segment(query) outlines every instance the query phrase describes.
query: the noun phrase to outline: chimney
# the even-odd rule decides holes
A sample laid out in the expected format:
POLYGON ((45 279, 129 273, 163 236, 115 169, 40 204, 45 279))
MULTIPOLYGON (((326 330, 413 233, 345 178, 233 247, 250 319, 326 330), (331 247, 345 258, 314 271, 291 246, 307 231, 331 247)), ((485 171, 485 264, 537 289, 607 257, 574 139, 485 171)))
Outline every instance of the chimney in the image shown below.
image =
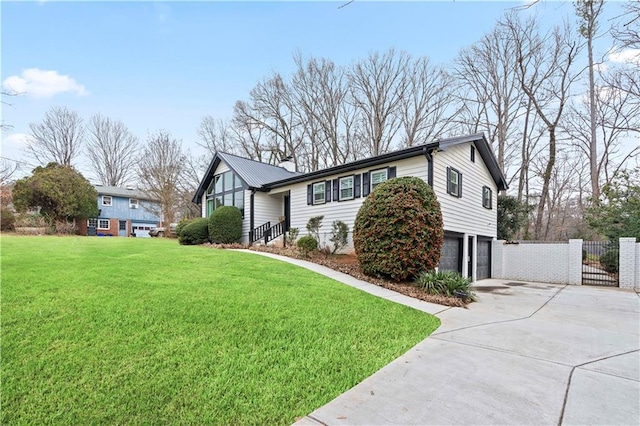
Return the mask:
POLYGON ((283 158, 278 165, 278 166, 283 168, 291 172, 295 172, 295 164, 292 160, 292 156, 288 156, 288 157, 283 158))

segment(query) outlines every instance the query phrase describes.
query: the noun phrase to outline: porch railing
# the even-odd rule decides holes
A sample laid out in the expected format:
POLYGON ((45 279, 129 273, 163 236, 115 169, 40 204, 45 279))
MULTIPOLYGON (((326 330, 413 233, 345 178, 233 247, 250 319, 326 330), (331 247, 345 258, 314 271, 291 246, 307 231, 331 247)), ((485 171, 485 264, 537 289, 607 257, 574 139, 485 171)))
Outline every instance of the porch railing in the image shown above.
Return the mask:
POLYGON ((263 239, 265 246, 268 242, 277 238, 282 235, 286 232, 286 221, 282 221, 272 226, 270 222, 266 222, 266 223, 250 231, 249 235, 250 239, 250 244, 252 244, 262 239, 263 239))
POLYGON ((250 244, 252 244, 261 239, 265 237, 265 232, 271 228, 271 222, 269 221, 265 223, 252 230, 250 230, 249 235, 250 244))

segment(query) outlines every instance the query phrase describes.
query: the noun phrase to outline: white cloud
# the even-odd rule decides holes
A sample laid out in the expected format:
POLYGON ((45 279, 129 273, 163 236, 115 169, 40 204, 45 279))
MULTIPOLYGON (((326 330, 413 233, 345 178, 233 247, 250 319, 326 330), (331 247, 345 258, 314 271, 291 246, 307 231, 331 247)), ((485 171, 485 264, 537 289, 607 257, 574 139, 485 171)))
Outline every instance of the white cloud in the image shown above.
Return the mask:
POLYGON ((41 98, 51 97, 57 94, 68 92, 75 93, 80 96, 88 95, 89 93, 84 86, 78 83, 74 79, 67 75, 60 75, 56 70, 43 70, 36 68, 31 68, 23 71, 20 76, 11 76, 5 79, 3 83, 3 87, 9 90, 32 97, 41 98))
POLYGON ((620 63, 633 64, 640 65, 640 49, 626 48, 628 49, 614 49, 610 52, 608 56, 608 60, 616 63, 620 63))
POLYGON ((2 138, 2 145, 4 149, 9 146, 16 147, 25 147, 31 138, 31 136, 27 134, 21 133, 14 133, 2 138))

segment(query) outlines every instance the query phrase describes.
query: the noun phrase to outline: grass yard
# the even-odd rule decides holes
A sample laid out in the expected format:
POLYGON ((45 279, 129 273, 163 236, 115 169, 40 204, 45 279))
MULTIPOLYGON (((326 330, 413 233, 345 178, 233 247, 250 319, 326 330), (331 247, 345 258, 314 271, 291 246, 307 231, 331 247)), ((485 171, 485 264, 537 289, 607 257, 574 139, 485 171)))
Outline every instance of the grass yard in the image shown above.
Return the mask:
POLYGON ((290 424, 358 383, 426 337, 440 324, 435 317, 377 298, 292 265, 251 254, 180 245, 175 240, 74 237, 21 237, 4 235, 1 239, 1 424, 203 424, 290 424))

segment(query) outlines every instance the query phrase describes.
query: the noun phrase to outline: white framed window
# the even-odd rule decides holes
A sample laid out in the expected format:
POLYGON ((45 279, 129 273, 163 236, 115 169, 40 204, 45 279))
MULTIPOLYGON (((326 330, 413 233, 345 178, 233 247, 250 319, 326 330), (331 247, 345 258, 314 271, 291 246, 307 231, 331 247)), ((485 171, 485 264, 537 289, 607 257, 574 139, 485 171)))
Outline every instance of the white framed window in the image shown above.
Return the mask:
POLYGON ((492 189, 486 186, 483 186, 483 193, 482 191, 483 199, 483 207, 488 209, 492 209, 492 189))
POLYGON ((325 202, 325 182, 321 182, 319 183, 314 183, 313 186, 313 204, 324 204, 325 202))
POLYGON ((457 170, 453 168, 449 167, 447 170, 447 193, 459 198, 461 197, 462 186, 461 179, 461 173, 457 170))
POLYGON ((388 179, 387 171, 386 167, 385 169, 378 170, 370 172, 371 192, 378 185, 388 179))
POLYGON ((98 219, 98 229, 105 230, 109 230, 110 228, 110 221, 107 219, 98 219))
POLYGON ((130 208, 135 209, 137 209, 139 205, 139 203, 138 199, 130 198, 129 200, 129 204, 130 208))
POLYGON ((105 206, 112 206, 112 197, 107 195, 103 195, 102 198, 102 205, 105 206))
POLYGON ((97 228, 98 224, 98 219, 96 218, 92 218, 87 220, 87 226, 89 227, 93 227, 97 228))
POLYGON ((344 177, 339 179, 339 189, 340 187, 339 199, 340 201, 345 200, 349 200, 354 198, 354 179, 353 175, 348 177, 344 177))

